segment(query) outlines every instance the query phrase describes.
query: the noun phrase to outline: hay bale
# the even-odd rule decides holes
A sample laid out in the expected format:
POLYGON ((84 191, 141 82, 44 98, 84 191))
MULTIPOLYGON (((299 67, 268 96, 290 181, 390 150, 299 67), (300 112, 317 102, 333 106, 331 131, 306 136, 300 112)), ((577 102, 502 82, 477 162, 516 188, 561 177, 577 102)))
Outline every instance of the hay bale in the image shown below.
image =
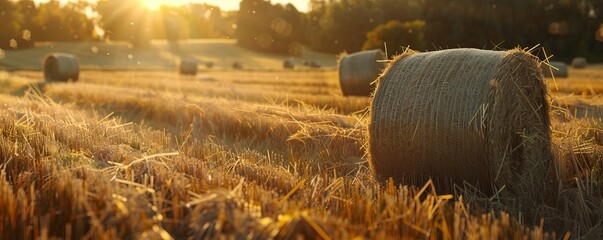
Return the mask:
POLYGON ((319 64, 317 61, 311 60, 307 60, 303 62, 303 65, 310 68, 321 68, 320 62, 319 64))
POLYGON ((286 69, 294 69, 294 63, 290 60, 285 60, 283 63, 283 68, 286 69))
POLYGON ((546 64, 541 64, 541 69, 544 77, 551 78, 554 76, 550 73, 552 72, 554 74, 555 78, 567 78, 568 76, 568 66, 564 62, 552 61, 551 62, 547 63, 555 68, 550 67, 546 64))
POLYGON ((321 64, 316 61, 312 60, 313 61, 309 61, 308 66, 311 68, 320 68, 322 67, 321 64))
POLYGON ((368 129, 369 137, 370 165, 377 178, 383 181, 391 178, 408 183, 424 184, 430 177, 438 182, 461 185, 465 182, 478 186, 483 192, 491 194, 500 190, 499 196, 508 196, 521 200, 533 201, 543 198, 543 188, 547 185, 549 166, 551 162, 549 104, 546 97, 546 87, 539 70, 537 58, 519 49, 505 52, 470 49, 454 49, 424 53, 407 52, 396 59, 379 79, 377 88, 371 104, 371 121, 368 129))
POLYGON ((582 57, 577 57, 573 59, 571 65, 572 63, 572 67, 579 69, 584 68, 586 68, 588 63, 587 62, 586 58, 582 57))
POLYGON ((207 62, 206 63, 206 68, 210 69, 213 68, 214 64, 213 62, 209 61, 207 62))
POLYGON ((242 64, 238 62, 234 62, 232 66, 234 68, 232 69, 236 69, 239 70, 243 68, 242 64))
POLYGON ((184 58, 182 59, 181 59, 179 71, 181 75, 196 75, 197 73, 198 68, 197 67, 197 62, 195 59, 189 58, 184 58))
POLYGON ((79 63, 77 58, 75 55, 64 53, 51 53, 46 56, 44 62, 43 67, 45 80, 50 82, 55 81, 60 81, 64 82, 71 81, 76 82, 79 77, 79 63))
POLYGON ((374 88, 370 86, 382 72, 386 65, 387 64, 377 61, 386 59, 385 54, 380 50, 372 50, 370 51, 363 51, 341 57, 338 66, 338 70, 340 85, 344 96, 354 95, 359 96, 369 96, 374 88))

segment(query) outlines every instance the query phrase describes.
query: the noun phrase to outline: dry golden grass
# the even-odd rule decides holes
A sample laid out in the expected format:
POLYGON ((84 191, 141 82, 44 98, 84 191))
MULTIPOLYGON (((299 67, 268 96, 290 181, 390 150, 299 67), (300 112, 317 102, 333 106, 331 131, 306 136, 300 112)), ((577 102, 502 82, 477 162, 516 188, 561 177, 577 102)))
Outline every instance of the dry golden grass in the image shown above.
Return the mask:
POLYGON ((586 96, 591 95, 601 95, 603 92, 603 65, 590 65, 584 69, 569 68, 569 78, 563 78, 549 79, 548 83, 549 87, 552 92, 560 92, 565 94, 584 95, 586 96))
MULTIPOLYGON (((213 98, 223 98, 257 103, 284 104, 288 106, 303 105, 312 105, 318 108, 327 108, 332 109, 339 113, 347 114, 364 110, 369 102, 367 97, 345 97, 341 96, 335 72, 305 72, 301 71, 293 72, 210 72, 205 75, 200 75, 196 77, 182 76, 173 73, 157 72, 96 72, 92 71, 88 74, 82 76, 79 82, 97 85, 109 85, 122 88, 143 89, 147 92, 166 92, 188 96, 201 96, 213 98)), ((32 79, 43 79, 41 73, 35 72, 20 72, 16 75, 32 79)))
POLYGON ((459 189, 463 196, 438 194, 431 182, 419 187, 377 183, 367 167, 364 149, 367 119, 364 112, 368 99, 341 97, 334 72, 210 72, 211 80, 179 77, 176 73, 150 72, 84 72, 78 84, 43 84, 39 72, 19 72, 10 74, 0 73, 0 105, 0 170, 0 239, 51 237, 70 238, 148 238, 159 239, 184 238, 207 239, 230 238, 287 239, 299 237, 314 239, 348 239, 357 238, 384 239, 428 239, 557 238, 565 236, 598 236, 601 232, 601 158, 603 139, 601 122, 593 119, 576 119, 560 107, 554 114, 554 147, 557 161, 562 162, 559 198, 541 210, 543 221, 526 222, 524 217, 503 212, 505 206, 496 206, 496 199, 481 197, 469 188, 459 189))

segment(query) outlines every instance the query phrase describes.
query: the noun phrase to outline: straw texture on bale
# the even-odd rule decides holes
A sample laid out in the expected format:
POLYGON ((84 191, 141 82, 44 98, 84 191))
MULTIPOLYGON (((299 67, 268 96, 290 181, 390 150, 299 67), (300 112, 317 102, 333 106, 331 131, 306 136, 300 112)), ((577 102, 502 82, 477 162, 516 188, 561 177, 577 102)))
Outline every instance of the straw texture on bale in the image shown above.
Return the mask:
POLYGON ((588 63, 587 62, 586 58, 582 57, 577 57, 572 60, 572 67, 577 68, 586 68, 588 63))
POLYGON ((46 56, 44 62, 43 66, 44 76, 46 81, 64 81, 62 82, 71 81, 77 81, 79 77, 79 63, 77 58, 75 55, 64 53, 51 53, 46 56))
POLYGON ((196 75, 197 73, 197 62, 195 59, 183 58, 185 59, 181 59, 179 72, 183 75, 196 75))
POLYGON ((546 97, 546 87, 539 69, 538 60, 530 54, 521 50, 501 51, 491 51, 472 49, 455 49, 424 53, 408 51, 397 58, 380 77, 371 105, 371 120, 368 131, 369 135, 370 165, 379 180, 383 181, 389 178, 407 183, 423 184, 430 178, 437 182, 462 185, 466 182, 478 187, 483 192, 532 202, 543 198, 543 189, 549 179, 551 159, 549 106, 546 97))
POLYGON ((562 62, 554 61, 549 62, 549 64, 553 67, 547 66, 549 65, 544 64, 541 65, 542 72, 544 76, 545 77, 549 78, 553 77, 553 75, 551 75, 551 71, 554 76, 556 78, 567 78, 568 76, 568 67, 566 63, 562 62))
POLYGON ((344 56, 340 59, 338 69, 340 85, 344 96, 354 95, 359 96, 369 96, 374 88, 370 85, 377 79, 387 64, 378 62, 380 60, 385 60, 386 58, 384 53, 380 50, 372 50, 370 51, 364 51, 344 56))

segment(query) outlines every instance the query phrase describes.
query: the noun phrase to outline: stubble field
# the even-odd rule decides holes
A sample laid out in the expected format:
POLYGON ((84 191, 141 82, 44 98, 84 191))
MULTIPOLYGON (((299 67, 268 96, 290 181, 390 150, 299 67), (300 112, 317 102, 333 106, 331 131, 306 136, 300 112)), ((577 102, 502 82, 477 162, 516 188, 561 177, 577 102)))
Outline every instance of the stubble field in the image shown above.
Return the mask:
POLYGON ((335 71, 207 71, 193 77, 165 71, 83 71, 77 83, 44 83, 41 71, 0 72, 0 192, 0 239, 58 237, 72 239, 88 238, 197 239, 289 239, 298 237, 332 239, 370 238, 375 239, 453 238, 458 239, 492 238, 597 237, 602 235, 603 202, 600 194, 603 189, 603 97, 603 67, 595 66, 582 70, 571 69, 569 79, 547 80, 551 91, 553 147, 559 181, 558 196, 537 212, 537 216, 523 216, 508 206, 500 206, 496 197, 479 195, 469 186, 459 186, 455 193, 437 193, 431 181, 422 186, 408 186, 375 182, 367 162, 366 143, 369 97, 342 97, 335 71))

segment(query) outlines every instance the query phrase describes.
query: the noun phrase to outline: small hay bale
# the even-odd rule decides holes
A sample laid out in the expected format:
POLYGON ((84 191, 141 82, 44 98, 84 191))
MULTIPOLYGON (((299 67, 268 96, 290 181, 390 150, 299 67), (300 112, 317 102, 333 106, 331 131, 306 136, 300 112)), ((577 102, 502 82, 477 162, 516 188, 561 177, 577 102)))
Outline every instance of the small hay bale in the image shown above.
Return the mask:
POLYGON ((547 63, 555 68, 552 68, 546 64, 541 64, 541 69, 544 77, 548 78, 552 78, 554 76, 551 74, 551 70, 555 77, 556 78, 567 78, 568 76, 568 66, 564 62, 552 61, 551 62, 547 63))
POLYGON ((391 177, 398 181, 423 185, 429 178, 443 184, 445 192, 451 184, 462 185, 466 182, 477 187, 484 193, 518 199, 517 203, 533 202, 544 199, 543 191, 550 178, 549 166, 551 165, 549 104, 546 97, 546 87, 538 67, 537 58, 522 50, 490 51, 474 49, 455 49, 424 53, 408 51, 397 58, 379 78, 377 88, 371 104, 371 117, 368 129, 370 158, 369 163, 374 173, 381 182, 391 177))
POLYGON ((316 61, 310 61, 308 64, 309 67, 312 68, 320 68, 322 67, 321 64, 316 61))
POLYGON ((586 59, 587 58, 581 57, 577 57, 573 59, 571 65, 572 63, 572 67, 579 69, 586 68, 588 63, 586 59))
POLYGON ((236 69, 239 70, 243 68, 242 64, 238 62, 234 62, 232 66, 234 68, 232 69, 236 69))
POLYGON ((283 63, 283 68, 286 69, 294 69, 294 63, 290 60, 285 60, 283 63))
POLYGON ((77 58, 75 55, 64 53, 51 53, 46 56, 44 62, 43 67, 45 80, 50 82, 55 81, 59 81, 64 82, 71 81, 76 82, 79 77, 79 63, 77 58))
POLYGON ((210 69, 213 68, 214 64, 213 62, 209 61, 205 63, 206 67, 206 68, 210 69))
POLYGON ((191 58, 185 58, 181 59, 179 71, 181 75, 196 75, 198 69, 196 60, 191 58))
POLYGON ((348 55, 344 55, 340 60, 338 66, 338 70, 340 85, 344 96, 356 95, 357 96, 369 96, 374 88, 370 86, 382 72, 386 65, 386 64, 377 61, 386 59, 385 54, 380 50, 372 50, 370 51, 363 51, 348 55))

